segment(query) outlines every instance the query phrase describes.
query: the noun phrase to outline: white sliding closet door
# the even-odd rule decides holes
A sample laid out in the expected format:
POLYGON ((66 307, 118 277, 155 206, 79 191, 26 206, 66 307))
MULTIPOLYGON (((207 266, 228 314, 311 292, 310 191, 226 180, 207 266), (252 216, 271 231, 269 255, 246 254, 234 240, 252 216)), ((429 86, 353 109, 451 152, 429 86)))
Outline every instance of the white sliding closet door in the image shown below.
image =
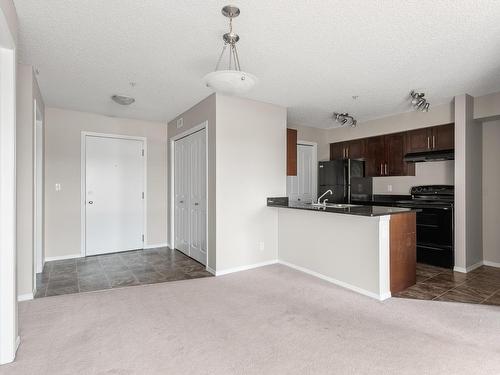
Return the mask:
POLYGON ((206 168, 206 130, 204 129, 179 140, 174 143, 174 186, 175 212, 174 235, 176 248, 203 264, 206 264, 207 255, 206 250, 206 168))

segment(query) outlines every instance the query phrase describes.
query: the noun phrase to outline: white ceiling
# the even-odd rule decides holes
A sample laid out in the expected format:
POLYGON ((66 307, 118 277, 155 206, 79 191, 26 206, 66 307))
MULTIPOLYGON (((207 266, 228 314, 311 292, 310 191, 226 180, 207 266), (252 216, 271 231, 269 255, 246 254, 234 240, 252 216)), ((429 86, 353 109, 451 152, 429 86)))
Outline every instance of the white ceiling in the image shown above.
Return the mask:
MULTIPOLYGON (((330 117, 333 111, 348 111, 361 121, 410 110, 407 95, 411 88, 423 90, 433 105, 449 101, 454 95, 467 92, 475 96, 500 90, 500 0, 476 0, 346 0, 300 1, 278 0, 244 0, 236 3, 243 13, 234 22, 235 31, 242 37, 238 45, 242 68, 259 77, 259 84, 248 97, 289 107, 289 122, 325 128, 335 126, 330 117)), ((38 80, 47 105, 118 116, 164 121, 171 119, 211 93, 201 82, 202 77, 213 69, 222 47, 221 35, 227 30, 227 21, 219 11, 228 1, 202 0, 57 0, 15 0, 20 22, 20 61, 37 66, 40 72, 38 80), (137 102, 126 109, 112 102, 109 97, 115 93, 133 95, 137 102), (135 89, 129 86, 130 81, 137 82, 135 89)))

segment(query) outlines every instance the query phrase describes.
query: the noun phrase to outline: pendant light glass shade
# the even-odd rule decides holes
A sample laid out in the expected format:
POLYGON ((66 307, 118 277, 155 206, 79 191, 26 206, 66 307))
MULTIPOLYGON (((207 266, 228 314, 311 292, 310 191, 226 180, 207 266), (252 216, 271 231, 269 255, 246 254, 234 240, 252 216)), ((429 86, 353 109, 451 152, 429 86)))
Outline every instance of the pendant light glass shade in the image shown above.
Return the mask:
POLYGON ((244 94, 252 89, 257 82, 257 78, 252 74, 236 70, 218 70, 208 74, 203 78, 206 85, 214 90, 214 91, 232 95, 244 94))
POLYGON ((211 87, 214 91, 231 95, 236 95, 243 94, 251 90, 257 82, 257 78, 252 74, 242 71, 240 67, 240 63, 236 45, 240 38, 232 29, 232 20, 240 14, 240 10, 236 7, 232 6, 225 6, 222 10, 222 14, 230 19, 229 24, 229 32, 223 35, 224 44, 221 53, 214 71, 206 75, 203 80, 207 87, 211 87), (219 69, 220 65, 227 62, 226 69, 219 69))

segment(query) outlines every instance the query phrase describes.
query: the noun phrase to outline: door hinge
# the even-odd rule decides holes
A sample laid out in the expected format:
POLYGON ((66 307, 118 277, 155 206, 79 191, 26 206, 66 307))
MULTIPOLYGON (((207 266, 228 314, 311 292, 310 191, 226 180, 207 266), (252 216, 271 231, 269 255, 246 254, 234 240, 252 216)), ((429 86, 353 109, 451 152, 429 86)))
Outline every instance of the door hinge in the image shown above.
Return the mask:
POLYGON ((142 242, 144 242, 144 234, 142 234, 142 242))
POLYGON ((141 150, 141 155, 144 156, 144 149, 141 150))
POLYGON ((145 195, 144 196, 144 192, 142 192, 142 199, 144 199, 145 195))

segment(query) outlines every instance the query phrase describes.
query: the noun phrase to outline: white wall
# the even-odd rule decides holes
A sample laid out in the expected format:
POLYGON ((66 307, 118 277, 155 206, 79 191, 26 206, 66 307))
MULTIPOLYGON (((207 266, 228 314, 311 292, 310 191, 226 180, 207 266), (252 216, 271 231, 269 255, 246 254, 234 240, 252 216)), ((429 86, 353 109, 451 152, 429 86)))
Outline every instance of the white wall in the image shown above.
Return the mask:
POLYGON ((34 140, 35 132, 34 124, 35 118, 34 103, 35 98, 43 119, 45 110, 43 102, 32 66, 19 63, 17 75, 17 130, 16 149, 17 211, 17 271, 18 295, 26 298, 33 292, 34 278, 34 178, 35 144, 34 140))
POLYGON ((500 267, 500 232, 499 228, 500 218, 500 197, 499 193, 500 189, 500 120, 488 122, 483 122, 483 182, 482 186, 483 210, 483 253, 485 262, 494 262, 500 267))
POLYGON ((146 121, 109 117, 97 114, 52 108, 46 108, 45 159, 45 251, 46 257, 76 256, 80 254, 81 165, 81 132, 86 131, 147 137, 147 206, 146 210, 147 222, 146 245, 166 244, 167 238, 167 226, 166 185, 167 181, 166 124, 146 121), (61 184, 61 191, 56 192, 54 187, 56 183, 61 184))
POLYGON ((325 161, 329 160, 330 156, 329 144, 325 141, 326 137, 327 131, 326 129, 321 129, 312 127, 302 126, 294 124, 287 124, 287 128, 295 129, 297 130, 298 140, 305 141, 314 142, 318 145, 317 149, 318 157, 318 161, 325 161))
POLYGON ((277 259, 278 245, 278 229, 277 212, 266 206, 266 197, 284 196, 286 192, 286 108, 260 102, 233 97, 217 95, 216 174, 217 208, 217 273, 229 269, 277 259), (264 249, 260 249, 260 243, 264 243, 264 249))

